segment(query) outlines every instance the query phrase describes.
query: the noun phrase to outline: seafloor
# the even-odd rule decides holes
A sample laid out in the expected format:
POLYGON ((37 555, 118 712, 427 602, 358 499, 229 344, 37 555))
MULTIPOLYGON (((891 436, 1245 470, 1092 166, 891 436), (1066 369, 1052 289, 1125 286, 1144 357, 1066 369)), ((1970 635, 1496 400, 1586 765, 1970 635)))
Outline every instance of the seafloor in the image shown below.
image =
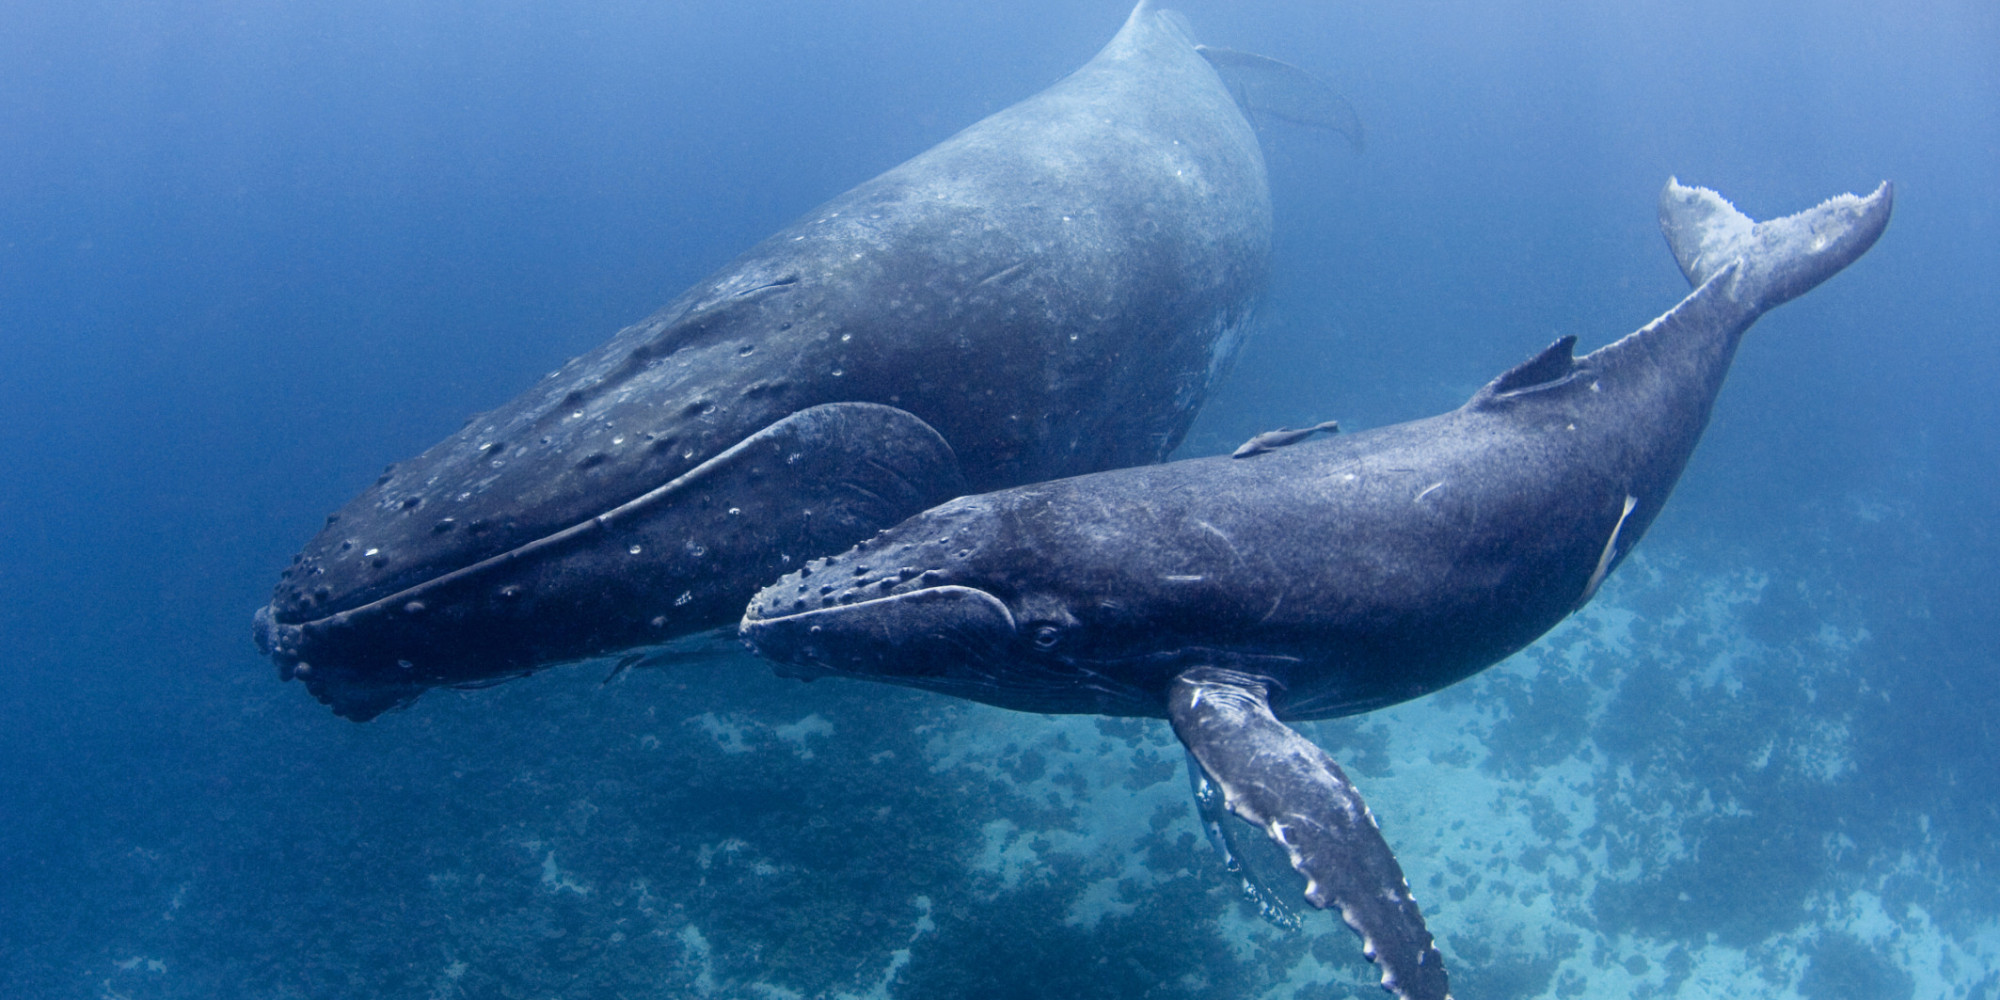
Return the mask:
MULTIPOLYGON (((345 749, 270 736, 270 753, 296 756, 293 791, 215 787, 206 804, 216 827, 189 844, 132 836, 96 857, 127 889, 74 933, 98 942, 84 975, 105 998, 202 996, 927 998, 948 997, 1323 997, 1380 995, 1353 935, 1332 916, 1313 913, 1299 935, 1260 922, 1231 886, 1193 819, 1181 751, 1164 722, 1029 716, 862 682, 781 682, 755 661, 726 649, 602 680, 593 667, 557 671, 493 690, 429 695, 411 710, 345 731, 345 749), (228 838, 228 830, 296 832, 293 836, 228 838)), ((1853 602, 1831 569, 1757 567, 1649 544, 1625 565, 1594 604, 1525 653, 1446 693, 1372 715, 1303 727, 1342 760, 1369 798, 1439 936, 1461 998, 1742 997, 1891 1000, 2000 997, 2000 930, 1991 897, 1929 817, 1861 779, 1870 746, 1855 729, 1877 701, 1861 668, 1879 615, 1921 613, 1853 602)), ((260 731, 282 696, 262 673, 242 678, 240 726, 260 731)), ((1861 502, 1827 516, 1843 532, 1883 513, 1861 502)))

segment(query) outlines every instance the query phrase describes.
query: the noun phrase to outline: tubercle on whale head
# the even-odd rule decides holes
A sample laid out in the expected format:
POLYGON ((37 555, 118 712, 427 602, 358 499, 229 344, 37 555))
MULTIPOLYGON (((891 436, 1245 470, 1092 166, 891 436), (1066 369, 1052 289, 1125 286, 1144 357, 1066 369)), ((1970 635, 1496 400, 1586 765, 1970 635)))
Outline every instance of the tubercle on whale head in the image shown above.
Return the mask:
POLYGON ((434 686, 481 686, 561 664, 650 645, 734 619, 750 592, 813 553, 839 549, 963 491, 953 451, 934 429, 907 412, 878 404, 840 403, 798 410, 732 446, 687 474, 640 497, 485 560, 453 570, 361 606, 300 622, 287 621, 275 606, 259 611, 253 634, 284 677, 304 680, 313 695, 348 717, 364 719, 434 686))
POLYGON ((1041 491, 1033 487, 954 500, 912 518, 843 553, 818 559, 765 588, 747 605, 738 635, 752 651, 774 663, 779 674, 807 679, 836 675, 923 687, 1012 707, 1061 711, 1072 699, 1053 678, 1089 675, 1108 651, 1093 624, 1079 620, 1078 595, 1061 586, 1075 581, 1070 574, 1050 575, 1036 554, 1047 546, 1024 514, 1040 508, 1041 491))
POLYGON ((301 656, 304 648, 304 631, 300 626, 275 622, 268 607, 258 609, 253 618, 253 638, 261 652, 275 663, 280 681, 299 680, 314 698, 330 706, 337 715, 359 722, 365 722, 387 711, 407 706, 427 689, 426 685, 410 680, 399 682, 364 675, 337 661, 326 667, 316 667, 301 656))
POLYGON ((965 567, 985 549, 986 539, 970 527, 983 521, 983 503, 960 498, 865 540, 846 552, 814 560, 761 590, 747 605, 738 634, 752 650, 780 665, 780 674, 809 678, 831 674, 878 676, 947 670, 952 661, 980 661, 1015 644, 1019 624, 1004 592, 997 594, 965 567))
MULTIPOLYGON (((956 500, 918 515, 841 554, 818 559, 766 587, 751 600, 739 625, 739 638, 755 653, 775 664, 779 675, 808 679, 843 676, 917 686, 1029 711, 1101 711, 1113 714, 1157 714, 1162 687, 1189 645, 1199 641, 1184 622, 1162 627, 1160 618, 1174 615, 1157 601, 1112 596, 1119 584, 1105 564, 1130 554, 1121 545, 1093 546, 1071 535, 1081 522, 1038 517, 1063 494, 1060 485, 1045 484, 956 500), (1050 552, 1067 552, 1070 561, 1051 566, 1050 552)), ((1203 656, 1230 655, 1227 649, 1209 649, 1203 656)))
POLYGON ((977 669, 1015 644, 1018 634, 1015 618, 1004 603, 980 588, 949 586, 930 587, 776 617, 758 617, 756 601, 741 623, 739 635, 752 650, 780 665, 779 674, 807 679, 830 675, 890 679, 942 676, 962 669, 977 669))
MULTIPOLYGON (((780 301, 767 295, 703 304, 700 286, 686 295, 705 309, 634 324, 598 350, 574 360, 514 400, 469 420, 463 428, 413 458, 389 465, 377 479, 334 513, 281 574, 270 605, 281 622, 306 622, 351 609, 569 527, 686 473, 733 442, 797 408, 787 399, 789 360, 755 347, 782 319, 780 301), (691 385, 679 371, 727 370, 734 381, 719 385, 691 385)), ((660 314, 689 311, 678 300, 660 314)))

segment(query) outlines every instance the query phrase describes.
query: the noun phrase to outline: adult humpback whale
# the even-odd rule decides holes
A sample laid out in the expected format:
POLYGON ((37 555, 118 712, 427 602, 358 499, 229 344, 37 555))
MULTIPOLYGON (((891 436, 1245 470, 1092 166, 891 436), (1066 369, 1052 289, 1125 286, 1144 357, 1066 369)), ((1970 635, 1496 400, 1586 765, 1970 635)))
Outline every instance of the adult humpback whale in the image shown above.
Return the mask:
MULTIPOLYGON (((365 720, 436 685, 475 683, 733 623, 758 584, 962 492, 1160 460, 1178 442, 1207 391, 1230 361, 1265 278, 1272 223, 1264 162, 1241 101, 1269 96, 1271 79, 1312 86, 1296 69, 1236 53, 1200 53, 1175 17, 1142 3, 1098 56, 1066 79, 807 214, 611 340, 382 478, 338 511, 295 559, 254 624, 259 647, 339 714, 365 720)), ((1299 106, 1347 110, 1323 94, 1299 106)))
POLYGON ((1663 230, 1695 292, 1647 327, 1578 359, 1569 336, 1484 387, 1462 408, 1427 420, 1225 457, 1109 472, 952 500, 838 556, 814 561, 758 594, 743 617, 742 638, 794 677, 852 676, 920 687, 1021 710, 1167 717, 1193 757, 1197 790, 1212 782, 1229 809, 1282 845, 1314 906, 1339 908, 1396 995, 1433 1000, 1449 995, 1443 963, 1396 861, 1360 796, 1328 755, 1279 721, 1355 714, 1438 690, 1521 649, 1589 599, 1661 509, 1699 438, 1742 335, 1763 312, 1808 290, 1863 254, 1887 226, 1892 198, 1887 183, 1865 199, 1846 195, 1794 216, 1756 225, 1713 192, 1669 183, 1660 201, 1663 230))

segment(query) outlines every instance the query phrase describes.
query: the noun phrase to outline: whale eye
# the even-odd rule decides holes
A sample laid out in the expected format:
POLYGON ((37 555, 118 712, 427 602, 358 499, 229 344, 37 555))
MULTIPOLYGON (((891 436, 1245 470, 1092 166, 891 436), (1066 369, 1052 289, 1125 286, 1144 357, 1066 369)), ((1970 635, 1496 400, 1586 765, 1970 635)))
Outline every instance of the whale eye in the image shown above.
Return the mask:
POLYGON ((1056 646, 1060 637, 1058 629, 1051 625, 1044 625, 1036 629, 1033 641, 1036 649, 1043 651, 1050 650, 1056 646))

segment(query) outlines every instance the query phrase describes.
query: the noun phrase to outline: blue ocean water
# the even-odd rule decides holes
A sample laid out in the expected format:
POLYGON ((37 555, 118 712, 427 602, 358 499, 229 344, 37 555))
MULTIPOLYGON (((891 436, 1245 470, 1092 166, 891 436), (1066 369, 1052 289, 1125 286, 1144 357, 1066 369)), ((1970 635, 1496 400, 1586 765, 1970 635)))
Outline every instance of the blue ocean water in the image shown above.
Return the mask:
MULTIPOLYGON (((381 467, 431 444, 819 202, 1060 78, 1110 38, 1124 3, 496 3, 14 2, 0 10, 0 991, 9 996, 1376 996, 1352 936, 1331 919, 1287 937, 1248 918, 1201 842, 1164 724, 1015 715, 897 689, 788 682, 734 654, 619 677, 578 666, 479 693, 440 692, 366 726, 335 719, 255 655, 247 622, 297 545, 381 467)), ((1898 217, 1870 256, 1751 333, 1695 460, 1662 518, 1592 608, 1526 654, 1434 699, 1309 730, 1356 773, 1442 940, 1460 996, 2000 997, 1999 579, 2000 315, 2000 10, 1972 0, 1901 4, 1477 2, 1353 5, 1194 0, 1181 5, 1204 40, 1297 62, 1346 92, 1370 129, 1366 152, 1280 125, 1267 135, 1279 237, 1262 327, 1182 448, 1212 454, 1279 424, 1379 425, 1438 412, 1561 334, 1598 346, 1666 310, 1686 289, 1656 232, 1653 200, 1668 175, 1719 189, 1760 219, 1893 178, 1898 217)))

